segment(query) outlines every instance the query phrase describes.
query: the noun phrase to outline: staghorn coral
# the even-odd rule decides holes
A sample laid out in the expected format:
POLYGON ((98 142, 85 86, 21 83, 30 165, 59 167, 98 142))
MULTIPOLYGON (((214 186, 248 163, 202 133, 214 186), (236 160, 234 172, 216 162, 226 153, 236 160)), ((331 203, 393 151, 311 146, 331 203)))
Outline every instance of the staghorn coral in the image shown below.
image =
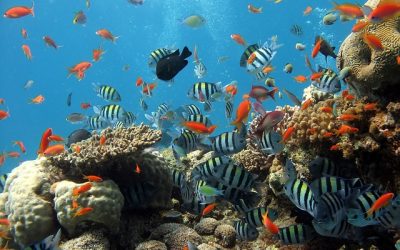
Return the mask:
MULTIPOLYGON (((367 96, 371 98, 378 98, 382 100, 395 100, 399 97, 400 69, 396 62, 396 58, 400 53, 400 15, 396 17, 390 18, 382 22, 372 23, 359 32, 350 34, 344 41, 340 47, 337 59, 337 66, 340 70, 346 67, 350 67, 350 74, 346 79, 350 87, 354 88, 359 96, 367 96), (363 40, 364 33, 370 33, 379 37, 384 47, 382 51, 376 50, 371 50, 363 40)), ((372 8, 376 7, 379 1, 376 0, 365 3, 372 8)))

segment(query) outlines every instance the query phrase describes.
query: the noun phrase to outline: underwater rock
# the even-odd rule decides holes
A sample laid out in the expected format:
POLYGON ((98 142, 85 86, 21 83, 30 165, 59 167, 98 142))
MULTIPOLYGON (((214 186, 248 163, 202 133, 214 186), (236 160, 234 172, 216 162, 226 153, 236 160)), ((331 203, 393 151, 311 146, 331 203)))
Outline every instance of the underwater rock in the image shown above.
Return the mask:
POLYGON ((250 149, 245 149, 238 153, 234 155, 233 155, 232 159, 242 164, 245 168, 245 169, 254 174, 255 174, 259 175, 259 179, 264 180, 268 172, 268 170, 272 163, 273 158, 269 158, 266 156, 260 151, 258 151, 250 149))
POLYGON ((182 226, 184 226, 183 224, 175 223, 164 223, 153 230, 149 238, 150 239, 158 240, 162 239, 165 235, 170 233, 182 226))
POLYGON ((186 245, 188 241, 192 242, 195 245, 199 245, 202 241, 202 239, 200 235, 194 230, 193 229, 186 226, 182 225, 175 230, 168 234, 164 237, 165 244, 167 245, 168 249, 183 249, 185 245, 186 245))
POLYGON ((55 203, 54 209, 56 209, 58 222, 67 230, 69 234, 74 235, 80 223, 89 221, 101 224, 107 228, 113 233, 118 232, 121 212, 124 201, 123 197, 117 185, 111 180, 104 180, 106 181, 93 183, 91 189, 83 193, 76 197, 73 198, 72 191, 83 184, 69 181, 63 181, 56 183, 54 203, 55 203), (80 209, 89 207, 93 209, 91 212, 77 217, 76 214, 80 209), (79 208, 72 208, 72 201, 74 198, 77 201, 79 208))
POLYGON ((232 247, 235 245, 236 239, 236 232, 233 226, 225 224, 223 224, 218 226, 217 226, 216 230, 215 228, 214 236, 219 239, 217 243, 223 246, 224 247, 232 247))
POLYGON ((146 241, 139 244, 135 249, 136 250, 167 250, 167 246, 162 242, 154 240, 149 240, 151 241, 146 241))
MULTIPOLYGON (((399 98, 400 71, 395 59, 400 53, 400 35, 399 31, 400 15, 396 17, 390 18, 382 22, 373 22, 367 26, 360 32, 352 33, 341 44, 336 62, 338 69, 342 69, 346 67, 350 67, 350 74, 346 79, 350 87, 355 89, 360 98, 362 96, 367 96, 371 98, 377 98, 381 100, 389 101, 398 100, 399 98), (383 50, 371 50, 363 40, 364 33, 370 33, 380 38, 384 48, 383 50)), ((370 7, 375 8, 380 1, 373 0, 366 3, 370 7)))
POLYGON ((209 235, 213 234, 215 229, 218 225, 219 223, 216 219, 212 218, 204 218, 200 220, 200 222, 195 225, 194 229, 201 235, 209 235))
POLYGON ((89 230, 84 233, 78 237, 72 239, 64 242, 59 245, 61 246, 59 246, 61 250, 75 250, 73 249, 80 250, 90 250, 94 249, 99 250, 106 250, 110 249, 110 243, 104 232, 101 230, 89 230))
POLYGON ((211 246, 205 243, 203 243, 201 244, 198 246, 197 245, 198 250, 217 250, 219 249, 213 246, 211 246))

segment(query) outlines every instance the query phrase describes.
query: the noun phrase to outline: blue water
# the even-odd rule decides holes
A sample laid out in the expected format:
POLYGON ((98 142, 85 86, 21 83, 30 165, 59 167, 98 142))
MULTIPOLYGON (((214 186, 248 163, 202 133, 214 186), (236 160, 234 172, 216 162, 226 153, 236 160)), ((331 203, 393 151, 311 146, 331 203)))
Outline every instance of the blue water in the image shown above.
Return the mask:
MULTIPOLYGON (((142 6, 134 6, 123 0, 113 1, 92 1, 90 9, 86 8, 84 0, 35 1, 35 17, 29 16, 17 19, 0 18, 0 98, 4 98, 6 102, 0 109, 9 110, 11 117, 0 122, 0 151, 18 151, 18 147, 11 144, 16 140, 23 140, 28 152, 17 159, 9 158, 0 170, 0 174, 8 172, 22 161, 36 158, 36 153, 42 132, 50 126, 54 133, 66 137, 72 131, 83 126, 71 124, 64 119, 70 112, 81 112, 89 115, 93 114, 92 108, 84 111, 80 107, 80 102, 89 102, 93 105, 102 105, 107 103, 99 98, 92 89, 92 82, 98 82, 116 87, 122 95, 122 106, 138 116, 137 123, 146 121, 139 105, 140 89, 135 86, 135 80, 139 76, 150 82, 156 79, 155 75, 147 65, 148 58, 151 51, 161 47, 182 48, 187 45, 193 51, 194 45, 198 45, 200 57, 208 69, 208 74, 203 80, 211 82, 222 81, 224 85, 236 79, 239 83, 239 92, 235 99, 235 108, 241 100, 241 96, 249 91, 254 81, 244 68, 239 68, 239 60, 244 48, 231 40, 230 35, 234 33, 240 33, 249 44, 259 42, 263 43, 273 35, 278 35, 279 43, 283 43, 272 63, 276 69, 272 74, 279 88, 285 87, 301 98, 303 89, 310 83, 297 84, 292 77, 300 74, 309 75, 309 71, 304 65, 304 53, 310 54, 316 35, 321 34, 334 46, 338 48, 351 29, 354 22, 343 23, 338 20, 333 26, 324 26, 321 22, 323 16, 332 6, 331 1, 299 1, 283 0, 279 5, 269 1, 201 0, 147 0, 142 6), (90 61, 92 57, 92 50, 102 45, 107 53, 86 72, 86 77, 80 82, 74 77, 67 78, 67 68, 81 61, 90 61), (193 14, 203 15, 207 23, 202 27, 195 29, 186 26, 177 21, 193 14), (115 44, 103 40, 95 34, 97 29, 106 28, 119 38, 115 44), (71 22, 76 11, 83 10, 88 18, 85 26, 75 25, 71 22), (46 46, 42 38, 46 35, 52 37, 58 45, 63 45, 57 50, 46 46), (289 32, 293 23, 302 26, 304 34, 299 38, 289 32), (33 56, 32 62, 26 59, 21 48, 22 44, 30 45, 33 56), (28 104, 28 100, 39 94, 45 96, 45 101, 39 105, 28 104), (250 2, 257 7, 263 7, 263 13, 256 15, 248 12, 247 6, 250 2), (290 74, 283 73, 283 66, 289 62, 294 65, 294 72, 290 74), (307 49, 302 52, 295 50, 294 46, 297 41, 306 44, 307 49), (309 16, 303 16, 303 11, 310 4, 314 9, 309 16), (29 79, 34 81, 32 88, 26 90, 22 87, 29 79), (230 56, 227 62, 218 64, 216 59, 221 56, 230 56), (66 106, 66 97, 72 91, 72 107, 66 106), (23 27, 28 31, 28 39, 23 39, 20 32, 23 27), (121 67, 130 64, 130 70, 124 72, 121 67)), ((189 65, 179 73, 171 86, 164 82, 157 80, 158 84, 151 99, 146 99, 149 106, 148 113, 154 110, 163 101, 175 107, 195 102, 186 97, 187 90, 197 81, 193 71, 194 66, 192 56, 189 65)), ((210 117, 218 127, 215 134, 232 129, 226 121, 224 111, 224 102, 215 102, 210 117)), ((0 3, 0 9, 3 13, 9 8, 16 5, 32 6, 32 2, 23 0, 15 1, 7 0, 0 3)), ((268 99, 263 105, 270 111, 277 105, 293 104, 285 97, 274 102, 268 99)), ((320 55, 312 63, 326 66, 324 57, 320 55)), ((327 65, 336 69, 334 60, 330 58, 327 65)))

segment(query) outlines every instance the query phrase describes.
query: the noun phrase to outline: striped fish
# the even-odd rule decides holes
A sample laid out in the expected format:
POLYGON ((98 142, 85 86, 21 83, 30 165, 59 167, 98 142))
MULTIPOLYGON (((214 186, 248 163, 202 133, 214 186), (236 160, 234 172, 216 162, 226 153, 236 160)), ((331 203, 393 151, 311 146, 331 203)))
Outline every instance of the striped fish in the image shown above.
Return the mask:
POLYGON ((345 203, 341 196, 337 193, 325 193, 321 195, 321 196, 318 202, 314 211, 314 223, 319 225, 320 228, 327 230, 331 230, 338 225, 345 219, 346 215, 346 210, 345 203))
POLYGON ((299 25, 295 24, 291 27, 290 32, 293 34, 297 36, 301 36, 303 33, 302 27, 299 25))
POLYGON ((254 184, 255 180, 258 176, 254 175, 249 172, 240 164, 239 164, 232 161, 228 164, 221 164, 217 166, 214 170, 215 173, 214 176, 219 182, 227 186, 238 189, 243 190, 250 190, 254 184))
POLYGON ((198 200, 196 196, 193 196, 193 198, 190 203, 184 203, 183 206, 185 209, 198 215, 199 214, 201 214, 204 209, 207 205, 208 204, 202 203, 202 202, 198 200))
POLYGON ((119 120, 123 120, 125 118, 126 114, 126 112, 122 106, 115 104, 108 104, 110 105, 106 105, 100 108, 96 106, 93 107, 95 113, 100 115, 103 119, 112 123, 113 123, 119 120))
POLYGON ((144 98, 140 98, 139 102, 140 106, 143 111, 147 111, 148 107, 147 103, 145 102, 144 98))
POLYGON ((119 121, 117 121, 117 122, 113 124, 113 129, 124 128, 125 128, 125 126, 123 122, 119 121))
POLYGON ((171 175, 173 186, 177 187, 181 187, 183 181, 185 181, 185 177, 183 172, 182 172, 178 170, 174 169, 171 171, 171 175))
POLYGON ((87 126, 92 130, 96 130, 103 129, 109 126, 109 124, 108 122, 103 120, 100 116, 96 115, 98 116, 93 116, 88 118, 87 121, 87 126))
POLYGON ((399 229, 400 227, 400 196, 397 195, 392 201, 390 205, 389 205, 384 213, 375 219, 379 222, 380 226, 381 225, 387 229, 399 229))
POLYGON ((126 127, 130 127, 134 122, 136 120, 136 116, 131 112, 130 111, 126 112, 126 115, 124 119, 123 118, 123 122, 126 127))
POLYGON ((210 100, 206 100, 204 103, 204 111, 207 112, 211 112, 212 108, 212 104, 210 100))
POLYGON ((196 183, 195 188, 195 193, 198 200, 202 202, 201 203, 209 204, 215 202, 216 200, 216 196, 208 196, 204 195, 201 191, 201 187, 206 186, 208 185, 206 181, 202 180, 198 180, 196 183))
POLYGON ((257 81, 263 81, 263 80, 268 78, 269 74, 270 73, 265 73, 261 71, 259 73, 258 71, 255 75, 256 82, 257 81))
POLYGON ((121 193, 123 194, 124 198, 124 207, 128 209, 132 209, 143 208, 147 207, 148 202, 154 194, 155 191, 153 185, 150 184, 146 182, 138 182, 136 183, 132 183, 132 185, 128 186, 120 186, 121 193))
POLYGON ((318 72, 323 72, 323 74, 321 78, 317 81, 312 81, 311 84, 316 87, 320 91, 329 93, 334 94, 340 91, 341 89, 341 84, 340 80, 338 76, 334 71, 330 69, 326 69, 319 66, 319 68, 318 72))
POLYGON ((186 117, 188 115, 201 115, 201 110, 197 106, 193 104, 188 104, 190 105, 185 105, 184 108, 186 112, 185 111, 184 117, 186 117))
POLYGON ((186 119, 186 121, 197 122, 201 123, 208 127, 212 125, 212 124, 209 118, 206 116, 199 114, 195 114, 191 115, 188 115, 186 119))
POLYGON ((251 64, 247 64, 246 67, 248 72, 252 73, 256 73, 261 71, 263 67, 269 65, 273 59, 277 52, 276 51, 281 45, 276 45, 276 40, 272 39, 271 40, 271 44, 269 44, 267 40, 262 47, 253 52, 255 55, 255 59, 251 64))
POLYGON ((369 218, 366 213, 380 196, 379 192, 373 191, 363 192, 355 201, 354 204, 357 207, 348 208, 346 212, 347 218, 348 223, 357 227, 361 227, 378 224, 376 218, 380 216, 386 209, 381 209, 377 211, 373 212, 373 213, 369 218))
POLYGON ((257 44, 252 44, 247 47, 241 56, 240 61, 240 67, 246 67, 247 65, 247 61, 249 57, 252 53, 260 48, 261 47, 257 44))
POLYGON ((348 223, 346 220, 342 220, 339 224, 332 229, 331 230, 327 230, 323 228, 317 223, 313 223, 314 228, 317 233, 323 236, 338 238, 345 239, 349 239, 353 241, 357 241, 362 240, 357 238, 357 236, 361 236, 360 228, 357 228, 348 223))
POLYGON ((269 155, 272 154, 276 154, 282 152, 284 146, 282 142, 282 136, 278 133, 272 130, 268 131, 264 131, 260 139, 260 143, 261 149, 264 153, 269 155))
POLYGON ((232 118, 233 108, 233 102, 231 100, 227 100, 225 103, 225 116, 227 119, 231 119, 232 118))
POLYGON ((222 183, 217 182, 216 188, 219 190, 223 191, 223 198, 231 202, 234 202, 241 199, 245 198, 245 196, 249 193, 239 189, 233 187, 227 186, 222 183))
POLYGON ((174 51, 171 50, 166 48, 160 48, 151 52, 148 61, 148 66, 151 67, 156 67, 157 64, 159 60, 173 53, 174 51))
POLYGON ((185 204, 191 203, 194 197, 194 192, 191 183, 186 181, 187 180, 183 179, 180 186, 180 191, 182 199, 185 204))
POLYGON ((121 101, 121 97, 117 90, 114 88, 110 86, 106 85, 99 85, 95 83, 93 83, 93 88, 97 95, 98 96, 107 101, 117 102, 121 101))
POLYGON ((172 144, 173 146, 173 150, 175 146, 175 150, 179 151, 179 155, 183 150, 184 155, 180 155, 181 158, 183 156, 190 152, 194 151, 197 147, 198 141, 198 136, 194 133, 188 130, 183 130, 180 136, 179 137, 174 139, 172 144))
POLYGON ((246 145, 246 142, 247 130, 245 125, 242 127, 240 132, 225 132, 215 137, 209 137, 211 144, 212 149, 216 155, 228 155, 232 154, 237 153, 244 149, 246 145))
POLYGON ((279 235, 278 233, 279 238, 283 244, 302 244, 312 239, 316 236, 315 230, 310 226, 302 224, 295 224, 297 225, 292 225, 287 227, 279 228, 279 235))
POLYGON ((166 114, 169 110, 169 105, 165 103, 163 103, 158 106, 156 112, 160 115, 158 116, 162 116, 166 114))
POLYGON ((7 178, 8 178, 8 174, 4 174, 0 176, 0 192, 1 194, 4 190, 7 178))
POLYGON ((259 233, 255 227, 251 227, 248 223, 245 222, 240 220, 241 221, 235 221, 234 223, 234 227, 237 235, 240 240, 252 241, 257 239, 259 234, 259 233))
POLYGON ((324 157, 322 157, 318 156, 317 158, 312 161, 309 165, 309 169, 311 174, 314 178, 318 178, 324 175, 329 176, 338 176, 340 175, 340 171, 339 169, 331 159, 324 157))
POLYGON ((253 208, 251 204, 248 204, 246 200, 244 199, 239 199, 238 201, 233 204, 234 209, 240 214, 242 215, 246 213, 253 208))
POLYGON ((227 165, 231 161, 229 157, 223 156, 218 156, 209 159, 203 163, 202 163, 194 168, 193 169, 191 173, 191 178, 194 180, 200 179, 207 180, 212 178, 215 177, 215 169, 221 167, 219 166, 227 165))
POLYGON ((316 203, 314 197, 313 193, 311 189, 307 183, 299 179, 293 179, 295 180, 290 180, 285 184, 284 189, 285 193, 288 197, 299 209, 307 211, 309 214, 314 215, 314 211, 316 203))
POLYGON ((255 227, 259 227, 263 226, 263 217, 262 217, 268 210, 268 216, 272 221, 276 220, 278 216, 277 211, 274 210, 269 208, 263 207, 259 207, 252 209, 245 213, 245 220, 250 226, 255 227))
POLYGON ((206 101, 213 101, 217 99, 221 96, 222 96, 222 91, 221 82, 216 83, 204 82, 196 82, 188 91, 187 96, 192 99, 197 100, 203 103, 206 101))
POLYGON ((310 185, 311 188, 313 192, 315 199, 318 200, 320 196, 326 193, 335 193, 341 191, 344 197, 343 198, 347 197, 349 196, 353 186, 353 182, 359 180, 357 179, 351 180, 347 180, 342 178, 336 177, 321 177, 321 178, 314 180, 310 185))

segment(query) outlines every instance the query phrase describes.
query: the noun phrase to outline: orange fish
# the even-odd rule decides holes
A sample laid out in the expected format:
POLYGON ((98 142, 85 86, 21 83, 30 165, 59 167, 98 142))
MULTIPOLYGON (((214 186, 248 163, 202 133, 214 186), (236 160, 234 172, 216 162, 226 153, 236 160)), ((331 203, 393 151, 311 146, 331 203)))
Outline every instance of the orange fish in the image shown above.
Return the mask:
POLYGON ((78 155, 81 151, 81 149, 79 145, 74 145, 73 148, 74 150, 78 155))
POLYGON ((85 192, 89 191, 92 187, 93 186, 91 182, 88 182, 80 186, 74 188, 72 192, 73 197, 74 196, 77 196, 85 192))
POLYGON ((100 60, 101 58, 101 56, 106 52, 101 48, 96 48, 98 49, 94 49, 92 53, 93 61, 96 62, 100 60))
POLYGON ((33 59, 32 58, 32 54, 29 46, 24 44, 23 46, 22 44, 22 49, 24 53, 24 54, 27 58, 29 60, 33 59))
POLYGON ((341 125, 341 126, 337 132, 337 135, 341 135, 345 134, 356 133, 360 130, 357 128, 346 125, 341 125))
POLYGON ((329 150, 332 151, 336 151, 340 150, 340 145, 339 144, 335 144, 331 146, 329 150))
POLYGON ((328 113, 332 113, 333 109, 330 107, 324 106, 326 107, 322 107, 319 109, 323 112, 328 113))
POLYGON ((372 50, 383 50, 384 48, 381 42, 380 38, 374 35, 369 33, 365 33, 363 36, 363 40, 371 49, 372 50))
POLYGON ((266 213, 262 215, 263 221, 264 226, 273 234, 275 234, 275 235, 279 233, 279 229, 271 220, 268 216, 268 209, 266 213))
POLYGON ((18 152, 14 151, 10 152, 9 151, 7 155, 10 157, 15 158, 21 157, 20 156, 20 154, 18 152))
POLYGON ((342 94, 342 98, 345 98, 348 94, 349 96, 349 90, 345 89, 347 90, 343 90, 341 96, 342 94))
POLYGON ((16 141, 15 140, 14 145, 18 145, 20 149, 21 152, 24 153, 26 152, 26 149, 22 141, 16 141))
POLYGON ((307 6, 305 10, 303 11, 303 15, 306 16, 310 14, 312 10, 312 7, 311 6, 307 6))
POLYGON ((89 62, 83 61, 69 68, 68 69, 68 76, 69 78, 71 74, 74 74, 78 79, 79 80, 83 79, 85 74, 85 71, 91 67, 93 65, 89 62))
POLYGON ((248 8, 249 12, 256 14, 258 14, 262 13, 262 7, 257 8, 250 4, 248 4, 248 8))
POLYGON ((9 9, 5 12, 3 16, 6 18, 19 18, 25 16, 30 15, 34 16, 34 5, 33 3, 31 8, 24 6, 16 6, 9 9))
POLYGON ((82 208, 77 211, 74 215, 73 217, 82 216, 94 210, 92 209, 94 208, 88 207, 84 207, 86 208, 82 208))
POLYGON ((376 211, 388 205, 389 205, 392 200, 394 196, 394 193, 386 193, 381 196, 375 201, 371 207, 366 213, 367 217, 369 217, 376 211))
POLYGON ((48 140, 53 141, 55 141, 60 142, 65 140, 61 137, 62 136, 52 134, 52 136, 51 134, 48 138, 48 140))
POLYGON ((241 126, 242 128, 243 123, 247 122, 248 116, 250 112, 251 108, 251 103, 248 99, 244 99, 239 105, 236 112, 236 119, 230 124, 236 126, 240 132, 241 126))
POLYGON ((1 218, 0 221, 0 225, 9 226, 10 225, 10 221, 6 218, 1 218))
POLYGON ((329 132, 325 132, 323 135, 323 137, 328 138, 332 137, 334 134, 335 133, 329 132))
POLYGON ((301 107, 301 110, 305 110, 306 109, 311 105, 313 104, 313 100, 314 99, 310 98, 305 101, 303 103, 301 107))
POLYGON ((72 201, 71 208, 74 210, 78 208, 79 206, 78 202, 76 202, 78 201, 73 199, 72 201))
POLYGON ((369 20, 376 21, 381 21, 386 20, 386 19, 396 15, 400 12, 400 2, 396 0, 389 0, 387 1, 381 1, 378 5, 368 16, 369 20))
POLYGON ((343 114, 337 118, 342 121, 351 121, 358 120, 361 118, 357 115, 349 114, 343 114))
POLYGON ((255 61, 256 57, 256 53, 253 52, 249 57, 247 60, 247 64, 251 64, 255 61))
POLYGON ((101 177, 93 175, 87 175, 89 176, 84 175, 84 179, 86 179, 90 182, 102 182, 103 180, 101 177))
POLYGON ((56 49, 60 48, 58 47, 62 47, 63 46, 58 46, 52 38, 48 36, 44 36, 43 39, 46 44, 47 45, 52 47, 56 49))
POLYGON ((355 96, 350 94, 347 94, 344 98, 345 100, 350 101, 354 100, 355 98, 355 96))
POLYGON ((52 135, 52 130, 51 128, 47 128, 42 135, 38 151, 37 153, 39 154, 43 154, 43 153, 47 148, 49 144, 49 142, 48 137, 52 135))
POLYGON ((398 65, 400 65, 400 56, 397 56, 396 59, 398 65))
POLYGON ((192 121, 186 121, 182 123, 183 126, 192 131, 199 134, 211 134, 215 130, 217 126, 215 125, 209 126, 211 127, 206 127, 206 125, 204 123, 192 121))
POLYGON ((24 39, 26 39, 28 35, 27 36, 27 32, 26 29, 22 28, 21 30, 21 34, 24 39))
POLYGON ((96 35, 98 35, 103 38, 107 40, 109 40, 113 42, 114 42, 119 38, 118 36, 114 36, 109 30, 105 29, 101 29, 97 31, 96 30, 96 35))
POLYGON ((312 58, 315 58, 319 52, 321 47, 321 45, 323 41, 324 40, 320 38, 315 44, 311 54, 312 58))
POLYGON ((231 95, 232 96, 236 95, 238 90, 237 84, 236 83, 233 83, 229 84, 224 88, 226 93, 231 95))
POLYGON ((136 85, 137 87, 142 85, 144 81, 143 81, 142 77, 139 76, 136 81, 136 85))
POLYGON ((204 216, 212 212, 215 208, 217 204, 218 203, 210 203, 212 204, 208 204, 203 210, 201 216, 204 216))
POLYGON ((243 37, 239 34, 233 34, 231 35, 231 39, 232 39, 237 43, 240 45, 246 46, 247 43, 246 42, 243 37))
POLYGON ((157 85, 157 83, 151 83, 149 84, 145 84, 141 86, 143 86, 142 93, 148 96, 150 96, 157 85))
POLYGON ((368 24, 369 26, 369 22, 364 21, 360 20, 352 27, 352 32, 358 32, 365 28, 368 24))
POLYGON ((0 166, 2 166, 4 164, 6 156, 4 153, 0 153, 0 166))
POLYGON ((10 115, 8 111, 0 110, 0 120, 3 120, 9 117, 10 115))
POLYGON ((372 111, 377 110, 377 103, 369 103, 365 104, 363 108, 365 112, 366 111, 372 111))
POLYGON ((65 149, 63 144, 57 144, 55 145, 54 145, 47 147, 45 151, 42 153, 46 156, 54 156, 62 153, 66 150, 65 149))
POLYGON ((265 66, 264 68, 263 66, 262 72, 266 74, 272 73, 271 72, 275 69, 271 66, 265 66))
POLYGON ((43 95, 39 95, 31 99, 29 103, 32 104, 39 104, 43 103, 43 102, 45 99, 43 95))
POLYGON ((303 83, 307 81, 307 77, 303 75, 299 75, 295 77, 294 76, 295 81, 299 83, 303 83))
POLYGON ((141 173, 141 169, 139 165, 138 164, 137 162, 136 164, 135 173, 140 174, 141 173))
POLYGON ((81 103, 81 105, 80 105, 82 109, 87 109, 91 107, 91 104, 89 103, 81 103))
POLYGON ((321 76, 322 78, 323 72, 316 72, 314 73, 310 76, 310 80, 312 81, 316 81, 320 80, 321 76))
POLYGON ((284 133, 282 137, 282 142, 286 142, 291 136, 295 130, 295 129, 293 126, 288 128, 287 129, 284 133))
POLYGON ((340 5, 335 3, 333 3, 334 5, 334 9, 340 12, 344 15, 347 16, 355 18, 361 18, 365 15, 364 14, 361 7, 358 5, 349 3, 341 4, 340 5))
POLYGON ((106 139, 105 135, 102 135, 100 138, 99 143, 100 145, 104 145, 106 141, 106 139))

